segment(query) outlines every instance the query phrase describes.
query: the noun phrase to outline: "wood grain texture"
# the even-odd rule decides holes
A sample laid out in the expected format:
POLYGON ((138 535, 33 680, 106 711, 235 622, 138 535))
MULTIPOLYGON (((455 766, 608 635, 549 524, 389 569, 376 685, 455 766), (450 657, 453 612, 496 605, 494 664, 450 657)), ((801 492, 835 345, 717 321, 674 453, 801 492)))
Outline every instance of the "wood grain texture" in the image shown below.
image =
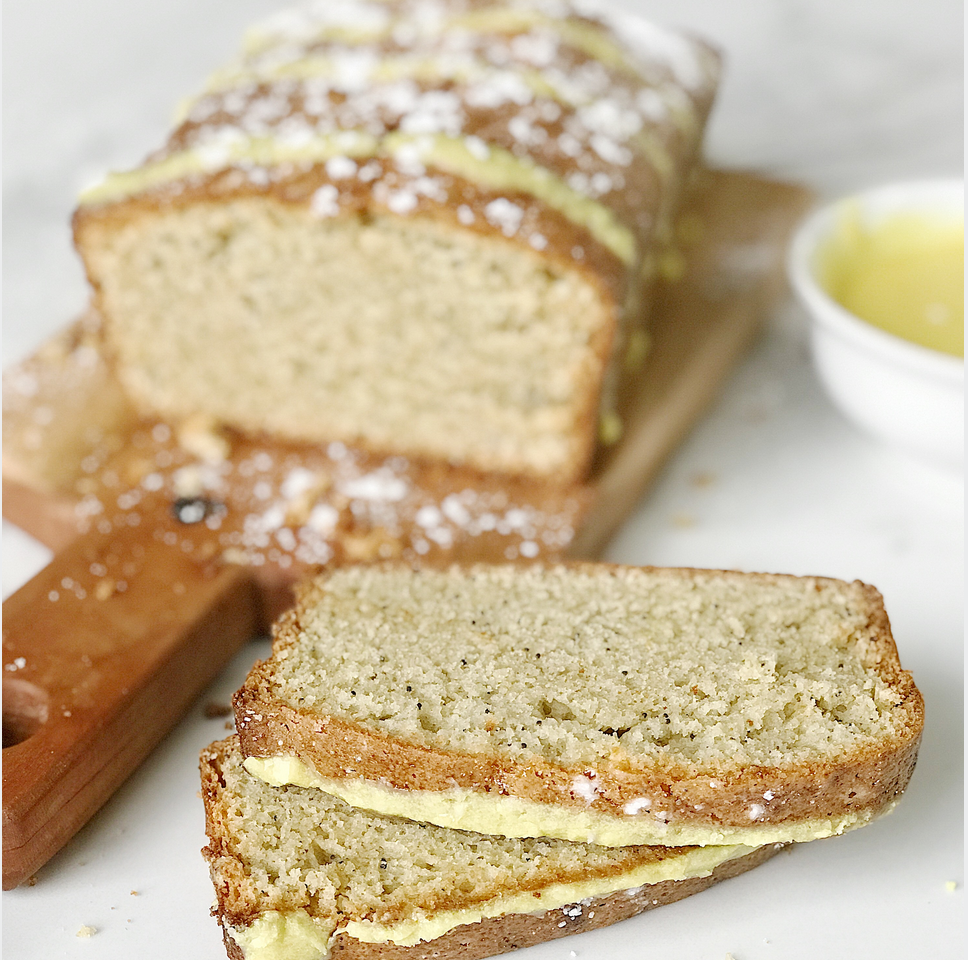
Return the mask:
POLYGON ((600 553, 713 398, 784 287, 783 259, 787 237, 811 201, 806 190, 741 173, 708 171, 700 176, 679 226, 679 251, 666 268, 652 320, 650 354, 619 409, 625 427, 620 443, 600 453, 587 481, 562 488, 432 463, 362 454, 339 445, 309 447, 225 434, 216 436, 140 419, 127 403, 101 351, 97 316, 89 314, 4 376, 3 445, 3 515, 57 552, 54 563, 4 603, 3 887, 21 882, 67 841, 138 764, 242 643, 288 605, 293 581, 318 564, 401 557, 430 563, 568 556, 595 558, 600 553), (226 452, 208 456, 213 438, 226 452))
POLYGON ((143 525, 102 534, 93 532, 75 539, 51 564, 4 603, 3 646, 3 886, 5 890, 26 880, 79 829, 147 755, 242 644, 260 629, 257 594, 248 569, 193 557, 153 536, 158 528, 146 510, 143 525))
MULTIPOLYGON (((270 438, 228 437, 231 472, 220 539, 224 548, 232 531, 243 531, 234 556, 253 565, 278 609, 288 602, 287 585, 316 562, 386 558, 395 555, 427 561, 506 559, 531 555, 533 543, 546 559, 560 554, 588 558, 599 555, 674 450, 693 427, 756 334, 767 311, 785 288, 783 261, 788 235, 811 203, 811 195, 801 188, 737 172, 707 171, 698 177, 679 225, 678 264, 670 279, 660 283, 650 326, 652 342, 644 366, 621 401, 622 440, 600 451, 587 482, 566 488, 480 474, 468 470, 364 455, 353 451, 336 463, 324 448, 277 443, 270 438), (322 540, 269 556, 251 532, 270 500, 275 505, 295 468, 313 472, 311 485, 285 503, 287 522, 301 538, 295 511, 307 516, 315 505, 334 510, 338 516, 322 540), (455 508, 473 514, 471 526, 443 518, 429 538, 415 521, 421 509, 475 490, 481 495, 455 508), (359 480, 402 485, 407 495, 382 510, 346 491, 359 480), (506 515, 527 510, 536 536, 473 526, 477 518, 506 515), (270 470, 239 473, 261 458, 272 462, 270 470), (257 483, 271 483, 272 497, 256 497, 257 483)), ((4 515, 56 551, 90 521, 75 512, 86 498, 114 499, 143 480, 146 471, 161 472, 169 496, 175 498, 175 473, 199 460, 182 450, 176 437, 159 441, 153 424, 136 418, 101 355, 96 318, 92 313, 4 378, 4 515)))

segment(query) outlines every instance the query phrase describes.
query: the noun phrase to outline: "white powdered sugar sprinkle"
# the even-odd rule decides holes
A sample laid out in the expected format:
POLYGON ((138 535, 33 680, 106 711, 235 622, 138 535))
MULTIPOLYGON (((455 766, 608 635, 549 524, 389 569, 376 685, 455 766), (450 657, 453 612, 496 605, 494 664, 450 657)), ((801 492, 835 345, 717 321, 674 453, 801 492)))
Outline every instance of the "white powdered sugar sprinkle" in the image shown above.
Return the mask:
POLYGON ((353 176, 357 171, 357 165, 355 161, 348 157, 344 156, 334 156, 327 161, 325 165, 325 169, 328 176, 332 179, 344 179, 353 176))
POLYGON ((339 214, 338 191, 336 187, 331 184, 325 184, 316 190, 312 196, 310 203, 310 207, 314 215, 321 218, 335 217, 339 214))
POLYGON ((518 230, 524 215, 524 210, 506 198, 498 198, 487 204, 484 210, 485 215, 489 222, 500 228, 505 236, 513 236, 518 230))

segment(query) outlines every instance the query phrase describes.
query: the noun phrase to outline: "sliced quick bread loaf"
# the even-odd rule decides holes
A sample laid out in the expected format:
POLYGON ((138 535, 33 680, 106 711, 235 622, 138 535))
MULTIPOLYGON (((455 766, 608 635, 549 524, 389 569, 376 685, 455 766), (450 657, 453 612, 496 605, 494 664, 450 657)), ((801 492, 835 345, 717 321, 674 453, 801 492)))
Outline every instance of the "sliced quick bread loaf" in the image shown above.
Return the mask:
POLYGON ((318 790, 291 787, 275 789, 246 773, 234 737, 208 747, 200 761, 209 845, 205 850, 216 892, 215 908, 229 956, 238 960, 339 956, 366 958, 479 958, 615 922, 698 891, 723 878, 743 872, 772 855, 775 846, 695 848, 635 847, 612 849, 545 839, 508 839, 452 830, 360 811, 318 790))
POLYGON ((615 846, 638 843, 705 844, 786 842, 839 834, 890 809, 912 774, 923 722, 923 703, 909 673, 901 669, 880 594, 859 582, 712 571, 577 565, 513 565, 432 571, 397 565, 342 568, 302 586, 297 606, 276 625, 273 657, 255 666, 236 698, 236 722, 248 768, 271 782, 315 785, 359 806, 449 826, 511 836, 551 836, 615 846))
POLYGON ((123 385, 141 409, 170 421, 202 414, 243 431, 308 442, 342 441, 375 453, 397 453, 564 482, 583 476, 600 432, 614 441, 620 432, 612 405, 617 380, 645 355, 645 306, 670 238, 683 186, 694 166, 720 69, 718 56, 703 42, 588 2, 528 0, 321 0, 277 15, 251 31, 244 53, 188 105, 166 144, 136 169, 113 174, 84 194, 74 220, 75 236, 123 385))

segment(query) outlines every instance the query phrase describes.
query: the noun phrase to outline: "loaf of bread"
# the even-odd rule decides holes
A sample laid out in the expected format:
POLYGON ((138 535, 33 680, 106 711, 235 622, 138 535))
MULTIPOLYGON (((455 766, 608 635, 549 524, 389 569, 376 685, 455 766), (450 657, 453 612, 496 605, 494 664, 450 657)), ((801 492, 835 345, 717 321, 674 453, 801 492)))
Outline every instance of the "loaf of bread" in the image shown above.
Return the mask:
MULTIPOLYGON (((142 410, 170 422, 201 414, 244 432, 300 441, 341 441, 377 454, 396 453, 565 483, 585 473, 620 369, 642 354, 641 318, 657 256, 699 143, 719 72, 717 55, 701 42, 575 0, 398 0, 323 0, 306 8, 277 16, 250 34, 243 57, 213 77, 161 149, 132 171, 112 174, 82 195, 73 228, 122 384, 142 410)), ((606 417, 603 434, 616 438, 616 420, 606 417)))
POLYGON ((363 812, 319 791, 294 787, 275 789, 244 772, 235 737, 212 745, 200 757, 208 843, 205 851, 217 895, 213 911, 221 924, 229 957, 239 960, 338 956, 350 958, 478 958, 605 925, 684 897, 759 864, 775 852, 773 844, 754 850, 740 846, 699 848, 633 847, 614 849, 543 839, 512 840, 447 829, 363 812))
POLYGON ((236 723, 248 769, 270 782, 316 786, 358 806, 453 827, 509 836, 548 836, 612 846, 635 844, 748 844, 800 841, 841 833, 891 809, 912 774, 923 724, 923 701, 909 673, 902 669, 879 593, 859 582, 727 572, 579 564, 482 566, 436 572, 395 565, 340 568, 303 586, 297 605, 276 626, 272 658, 255 666, 235 699, 236 723))

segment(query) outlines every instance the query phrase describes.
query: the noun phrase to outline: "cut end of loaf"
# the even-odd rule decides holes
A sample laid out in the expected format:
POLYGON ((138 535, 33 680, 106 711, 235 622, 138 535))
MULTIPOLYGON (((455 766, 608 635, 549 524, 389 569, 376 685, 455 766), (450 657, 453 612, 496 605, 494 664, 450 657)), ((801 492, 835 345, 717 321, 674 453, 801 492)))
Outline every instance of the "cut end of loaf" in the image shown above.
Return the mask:
POLYGON ((487 470, 567 479, 581 472, 591 452, 585 439, 597 415, 597 390, 613 336, 614 310, 593 282, 502 238, 476 234, 433 219, 361 215, 321 218, 308 206, 277 202, 268 196, 130 214, 122 223, 113 214, 78 216, 78 242, 97 290, 124 385, 143 407, 170 420, 201 412, 239 429, 310 442, 340 440, 369 449, 445 460, 487 470))

